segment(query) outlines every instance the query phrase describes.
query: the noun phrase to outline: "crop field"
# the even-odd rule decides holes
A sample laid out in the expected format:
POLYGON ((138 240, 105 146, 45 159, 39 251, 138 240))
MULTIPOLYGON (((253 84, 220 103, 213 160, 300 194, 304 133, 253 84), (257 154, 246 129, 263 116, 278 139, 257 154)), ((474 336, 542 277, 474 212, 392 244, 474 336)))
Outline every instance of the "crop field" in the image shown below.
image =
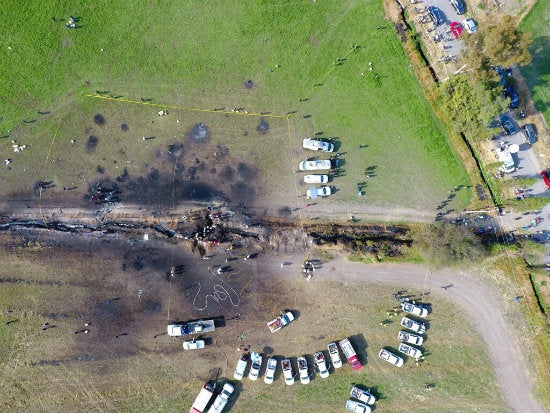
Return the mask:
MULTIPOLYGON (((390 22, 384 20, 382 6, 377 1, 351 1, 343 3, 300 1, 282 5, 276 2, 225 4, 193 2, 182 5, 152 1, 140 9, 123 2, 73 2, 39 7, 27 1, 0 24, 9 35, 0 53, 0 57, 13 63, 6 67, 10 81, 0 86, 3 99, 0 150, 12 162, 2 173, 1 185, 3 196, 36 195, 37 179, 56 184, 47 193, 52 205, 63 206, 83 197, 89 184, 101 179, 113 179, 126 172, 147 180, 152 176, 164 193, 174 192, 174 174, 183 188, 194 177, 217 188, 232 200, 246 193, 243 202, 254 201, 271 212, 303 205, 305 190, 301 174, 293 175, 299 161, 314 155, 301 149, 301 139, 311 136, 334 139, 342 166, 332 183, 336 191, 330 200, 319 201, 319 214, 341 209, 358 212, 373 207, 401 207, 430 212, 458 185, 468 185, 466 173, 450 147, 411 70, 390 22), (194 145, 185 139, 196 124, 208 127, 209 145, 194 145), (237 174, 235 181, 222 177, 225 166, 236 167, 242 162, 256 173, 237 174), (170 165, 166 157, 171 144, 183 145, 186 154, 170 165), (29 148, 13 155, 10 140, 29 148), (76 29, 64 26, 70 14, 76 18, 76 29), (220 162, 219 144, 227 161, 220 162), (169 112, 164 118, 155 115, 161 110, 169 112), (254 187, 240 189, 241 181, 254 187), (198 164, 191 165, 193 152, 198 164)), ((468 203, 470 191, 460 191, 450 207, 461 208, 468 203)), ((214 191, 202 188, 187 192, 212 195, 214 191)), ((166 206, 165 197, 151 201, 166 206)), ((126 197, 128 203, 137 197, 126 197)))
MULTIPOLYGON (((280 268, 280 259, 290 259, 288 254, 262 254, 254 260, 232 262, 234 272, 220 277, 208 275, 207 266, 217 262, 203 260, 188 251, 184 243, 177 246, 152 237, 149 242, 120 240, 110 237, 65 236, 53 238, 30 231, 24 235, 3 235, 0 258, 4 264, 0 294, 2 308, 0 333, 2 373, 0 380, 0 405, 2 410, 16 412, 44 410, 57 412, 90 411, 166 412, 187 410, 205 380, 218 378, 232 382, 238 388, 231 401, 231 412, 341 411, 353 382, 371 387, 380 399, 376 412, 402 412, 404 404, 419 412, 505 412, 482 341, 456 306, 439 298, 428 296, 433 309, 422 348, 427 358, 418 366, 409 358, 401 369, 377 359, 380 347, 396 348, 399 316, 388 318, 386 312, 397 305, 392 295, 400 286, 394 288, 356 282, 337 282, 320 279, 309 282, 298 276, 296 267, 280 268), (364 367, 355 373, 347 363, 324 380, 314 374, 310 384, 285 386, 279 367, 274 383, 268 386, 262 380, 237 382, 231 378, 239 355, 238 347, 244 344, 266 356, 289 357, 296 363, 296 357, 305 354, 311 359, 314 352, 326 349, 327 343, 350 336, 364 367), (185 320, 198 317, 223 319, 214 332, 206 335, 206 350, 184 351, 180 342, 165 335, 165 325, 170 320, 185 320), (297 318, 291 325, 272 335, 264 324, 282 309, 292 309, 297 318), (183 277, 167 278, 164 273, 174 264, 186 266, 186 273, 183 277), (426 383, 434 386, 432 391, 425 391, 426 383), (215 292, 226 291, 214 301, 215 292), (73 333, 88 328, 90 333, 73 333)), ((242 256, 246 252, 236 249, 235 256, 242 256)))
POLYGON ((533 58, 532 62, 527 66, 521 68, 521 72, 525 77, 532 94, 536 107, 544 116, 547 124, 550 124, 550 82, 550 32, 549 28, 550 20, 550 3, 543 1, 537 1, 521 24, 520 29, 526 32, 530 32, 532 36, 533 42, 529 49, 533 58))

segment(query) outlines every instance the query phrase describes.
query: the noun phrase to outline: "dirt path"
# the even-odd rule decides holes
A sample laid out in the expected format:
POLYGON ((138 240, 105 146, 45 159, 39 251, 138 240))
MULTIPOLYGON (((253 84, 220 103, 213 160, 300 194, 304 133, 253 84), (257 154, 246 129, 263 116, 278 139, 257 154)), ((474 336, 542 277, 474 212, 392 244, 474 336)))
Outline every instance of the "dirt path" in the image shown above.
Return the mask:
POLYGON ((392 284, 440 295, 454 301, 469 315, 472 323, 481 335, 489 351, 489 356, 494 369, 501 393, 513 412, 522 412, 539 413, 548 412, 534 399, 532 380, 528 373, 527 361, 521 351, 518 338, 505 318, 505 311, 495 294, 485 283, 459 271, 444 270, 426 273, 426 268, 413 265, 392 265, 385 264, 368 266, 347 262, 341 258, 326 264, 315 276, 318 281, 323 278, 361 280, 383 284, 392 284), (450 284, 454 285, 446 289, 441 288, 450 284))

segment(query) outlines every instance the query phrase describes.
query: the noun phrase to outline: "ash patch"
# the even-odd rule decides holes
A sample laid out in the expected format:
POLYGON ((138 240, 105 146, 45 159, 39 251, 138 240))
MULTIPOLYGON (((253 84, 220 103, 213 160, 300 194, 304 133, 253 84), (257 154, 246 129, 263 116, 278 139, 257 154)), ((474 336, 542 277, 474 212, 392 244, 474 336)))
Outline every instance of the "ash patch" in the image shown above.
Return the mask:
POLYGON ((216 197, 218 193, 214 188, 210 186, 205 184, 201 184, 193 182, 186 185, 184 193, 182 194, 182 198, 187 199, 203 201, 208 201, 216 197))
POLYGON ((144 310, 147 314, 151 314, 152 315, 160 313, 162 309, 162 303, 158 301, 154 300, 156 301, 148 301, 145 303, 144 310))
POLYGON ((206 124, 202 123, 199 123, 195 125, 185 134, 187 138, 197 142, 201 142, 202 143, 207 141, 210 137, 210 131, 206 124))
POLYGON ((243 83, 243 87, 246 89, 253 89, 255 85, 253 81, 254 80, 248 79, 243 83))
POLYGON ((266 134, 269 130, 269 124, 266 120, 265 118, 261 118, 259 123, 256 129, 261 135, 266 134))
POLYGON ((243 180, 248 181, 249 181, 257 177, 258 174, 256 169, 255 168, 242 162, 238 164, 237 169, 240 176, 243 180))
POLYGON ((99 140, 97 136, 93 135, 91 135, 88 140, 86 146, 86 152, 90 153, 95 151, 96 148, 99 142, 99 140))
POLYGON ((122 123, 120 127, 122 131, 127 132, 129 130, 129 126, 125 123, 122 123))
POLYGON ((232 197, 239 199, 243 203, 250 203, 254 201, 256 192, 255 188, 243 181, 239 181, 231 186, 231 193, 232 197))
POLYGON ((224 179, 230 181, 232 181, 235 177, 235 170, 230 166, 226 165, 220 173, 220 176, 224 179))
POLYGON ((288 217, 291 215, 291 211, 290 207, 286 206, 284 207, 279 208, 278 212, 279 216, 284 217, 288 217))
POLYGON ((170 161, 175 162, 178 160, 185 154, 184 147, 183 143, 179 142, 175 142, 175 143, 169 145, 168 148, 168 157, 170 161))
POLYGON ((159 173, 158 169, 154 168, 152 168, 148 175, 148 179, 152 181, 158 181, 159 177, 160 177, 160 173, 159 173))
POLYGON ((103 115, 99 113, 98 113, 96 114, 95 114, 93 119, 94 123, 98 125, 99 126, 103 126, 106 122, 106 121, 103 115))

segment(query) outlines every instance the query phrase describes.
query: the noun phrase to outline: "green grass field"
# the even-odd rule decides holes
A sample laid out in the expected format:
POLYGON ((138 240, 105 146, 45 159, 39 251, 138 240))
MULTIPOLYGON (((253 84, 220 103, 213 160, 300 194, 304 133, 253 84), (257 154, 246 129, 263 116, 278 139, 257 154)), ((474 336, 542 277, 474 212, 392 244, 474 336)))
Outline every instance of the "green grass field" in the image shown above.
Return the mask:
MULTIPOLYGON (((263 173, 262 182, 268 182, 267 175, 281 176, 270 192, 286 191, 294 196, 291 172, 308 154, 298 149, 302 138, 322 132, 321 137, 337 137, 345 160, 344 175, 333 182, 338 191, 332 198, 336 208, 360 209, 367 206, 397 206, 429 210, 443 200, 454 186, 468 183, 466 173, 447 142, 443 129, 429 108, 390 23, 383 18, 382 6, 378 1, 314 2, 304 0, 283 4, 272 2, 189 2, 182 4, 151 1, 139 8, 131 2, 71 2, 43 5, 26 2, 4 14, 0 26, 6 34, 0 54, 0 58, 11 63, 5 67, 7 81, 0 85, 3 139, 0 144, 3 156, 12 158, 11 170, 1 175, 3 193, 26 192, 36 179, 54 180, 59 188, 95 177, 99 163, 112 175, 120 174, 124 162, 129 170, 145 173, 154 155, 151 148, 170 143, 199 121, 215 128, 218 142, 254 127, 251 119, 241 115, 228 122, 222 114, 173 110, 182 123, 168 127, 152 123, 157 108, 101 100, 85 96, 99 91, 140 102, 140 98, 153 99, 151 103, 203 109, 243 107, 251 113, 267 112, 282 116, 295 111, 289 119, 272 119, 270 133, 264 141, 235 140, 226 143, 235 158, 253 159, 263 173), (101 133, 97 153, 89 157, 84 150, 87 134, 101 133), (104 113, 108 123, 98 131, 92 121, 94 113, 104 113), (11 138, 30 147, 20 154, 11 153, 11 138), (147 147, 136 141, 147 135, 156 135, 159 139, 147 147), (114 120, 124 119, 130 127, 130 133, 123 135, 114 120), (78 18, 76 30, 64 27, 70 14, 78 18), (357 183, 366 182, 365 197, 357 197, 357 183), (74 149, 68 148, 71 138, 77 141, 74 149), (372 166, 368 181, 364 170, 372 166), (250 78, 253 87, 243 87, 250 78)), ((460 208, 468 203, 469 193, 461 190, 451 207, 460 208)), ((306 190, 298 185, 298 195, 306 190)))
POLYGON ((520 29, 526 32, 530 32, 532 35, 533 42, 529 49, 533 58, 532 62, 527 66, 521 68, 521 71, 526 80, 532 94, 536 107, 544 116, 547 124, 550 124, 550 28, 550 2, 538 0, 535 4, 526 17, 520 24, 520 29))

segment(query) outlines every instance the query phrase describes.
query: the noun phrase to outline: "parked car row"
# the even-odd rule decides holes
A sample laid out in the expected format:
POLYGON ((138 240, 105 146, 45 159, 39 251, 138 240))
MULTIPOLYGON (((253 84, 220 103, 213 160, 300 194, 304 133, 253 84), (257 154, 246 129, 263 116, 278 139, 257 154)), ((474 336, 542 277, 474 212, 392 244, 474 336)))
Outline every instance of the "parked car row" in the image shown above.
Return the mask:
MULTIPOLYGON (((413 332, 403 330, 399 331, 397 337, 400 342, 397 349, 398 352, 405 355, 413 358, 417 360, 422 357, 422 351, 412 345, 420 346, 425 339, 420 335, 426 331, 427 327, 426 323, 422 321, 414 319, 408 316, 404 316, 401 320, 400 325, 413 332)), ((421 318, 426 318, 430 311, 431 306, 413 301, 409 302, 401 302, 401 309, 405 312, 421 318)), ((401 367, 404 363, 404 359, 399 355, 383 347, 379 353, 379 358, 397 367, 401 367)))
MULTIPOLYGON (((462 24, 458 22, 451 22, 449 26, 454 37, 458 38, 462 32, 463 28, 464 27, 468 33, 472 34, 476 32, 477 28, 474 20, 470 17, 466 17, 462 22, 462 24)), ((444 15, 438 7, 432 5, 427 8, 428 14, 433 23, 436 27, 444 24, 445 20, 444 15)), ((461 0, 450 0, 450 3, 453 7, 458 15, 464 14, 466 10, 464 2, 461 0)))
MULTIPOLYGON (((237 380, 242 380, 246 374, 246 370, 250 360, 251 366, 248 375, 249 379, 254 381, 259 378, 263 360, 263 357, 258 353, 254 352, 250 354, 243 353, 237 363, 233 377, 237 380)), ((338 344, 354 370, 359 370, 362 366, 349 339, 343 339, 338 344)), ((326 357, 323 351, 319 351, 314 354, 313 358, 316 369, 321 378, 327 378, 330 374, 326 357)), ((306 356, 301 356, 297 358, 298 375, 299 379, 302 384, 309 384, 311 375, 306 356)), ((293 385, 295 381, 295 375, 293 366, 290 359, 284 358, 280 363, 286 385, 293 385)), ((268 384, 273 383, 278 364, 276 358, 272 357, 267 360, 264 376, 264 382, 268 384)), ((337 343, 331 342, 327 347, 331 362, 334 368, 340 368, 342 365, 337 343)))
MULTIPOLYGON (((323 171, 332 169, 337 166, 337 161, 333 159, 327 160, 306 160, 299 163, 299 171, 323 171)), ((308 139, 303 139, 303 148, 308 150, 319 151, 329 153, 334 151, 334 144, 320 139, 306 138, 308 139)), ((307 198, 315 199, 318 197, 325 197, 332 194, 332 188, 329 186, 320 186, 322 187, 311 186, 307 191, 307 198)), ((312 174, 304 175, 304 182, 314 184, 325 184, 329 182, 329 176, 325 174, 316 175, 312 174)))

